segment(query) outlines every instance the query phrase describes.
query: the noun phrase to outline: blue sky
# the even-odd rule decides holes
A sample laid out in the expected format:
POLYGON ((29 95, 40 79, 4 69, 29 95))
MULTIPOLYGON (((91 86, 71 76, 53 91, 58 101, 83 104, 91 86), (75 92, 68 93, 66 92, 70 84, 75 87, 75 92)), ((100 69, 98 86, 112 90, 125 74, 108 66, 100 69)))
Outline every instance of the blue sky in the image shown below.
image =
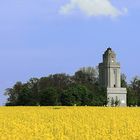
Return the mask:
POLYGON ((70 74, 72 74, 81 67, 86 66, 97 66, 102 60, 102 56, 101 56, 107 47, 112 47, 117 54, 117 59, 121 62, 122 72, 126 74, 128 80, 137 75, 140 75, 140 68, 139 64, 140 54, 140 0, 39 0, 5 0, 0 2, 0 105, 4 104, 6 98, 3 95, 5 89, 12 86, 17 81, 25 82, 32 77, 39 77, 46 76, 52 73, 60 73, 64 72, 70 74))

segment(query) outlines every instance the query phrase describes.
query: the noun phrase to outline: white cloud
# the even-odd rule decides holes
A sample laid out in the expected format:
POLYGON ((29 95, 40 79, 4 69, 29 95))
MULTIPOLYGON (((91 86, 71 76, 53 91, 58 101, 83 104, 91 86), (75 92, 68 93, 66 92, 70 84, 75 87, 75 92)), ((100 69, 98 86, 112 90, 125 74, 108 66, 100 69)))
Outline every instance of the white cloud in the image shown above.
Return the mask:
POLYGON ((111 4, 110 0, 70 0, 70 2, 62 6, 61 7, 59 12, 60 14, 64 14, 65 15, 70 14, 77 11, 78 10, 82 12, 88 16, 106 16, 115 17, 125 14, 127 12, 127 8, 125 8, 122 10, 117 9, 116 7, 111 4))

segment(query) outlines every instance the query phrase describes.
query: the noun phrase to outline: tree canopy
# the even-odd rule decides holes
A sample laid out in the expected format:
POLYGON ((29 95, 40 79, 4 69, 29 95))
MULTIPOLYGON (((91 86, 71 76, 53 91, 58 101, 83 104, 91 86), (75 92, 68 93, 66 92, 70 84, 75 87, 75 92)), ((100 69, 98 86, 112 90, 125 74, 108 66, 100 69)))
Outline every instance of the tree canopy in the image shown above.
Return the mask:
MULTIPOLYGON (((98 69, 97 69, 93 67, 83 67, 76 71, 74 75, 71 76, 64 73, 50 75, 46 77, 36 78, 32 78, 28 81, 25 83, 20 82, 16 82, 14 86, 6 89, 4 94, 8 97, 5 105, 8 106, 57 106, 61 105, 66 106, 74 106, 72 105, 83 106, 87 105, 90 106, 102 106, 107 105, 107 96, 106 89, 105 89, 99 85, 98 80, 99 79, 98 74, 98 69)), ((128 92, 127 97, 127 103, 130 107, 132 105, 136 105, 140 106, 140 78, 136 77, 132 80, 130 84, 127 83, 125 74, 121 74, 121 85, 122 87, 126 87, 128 92)))

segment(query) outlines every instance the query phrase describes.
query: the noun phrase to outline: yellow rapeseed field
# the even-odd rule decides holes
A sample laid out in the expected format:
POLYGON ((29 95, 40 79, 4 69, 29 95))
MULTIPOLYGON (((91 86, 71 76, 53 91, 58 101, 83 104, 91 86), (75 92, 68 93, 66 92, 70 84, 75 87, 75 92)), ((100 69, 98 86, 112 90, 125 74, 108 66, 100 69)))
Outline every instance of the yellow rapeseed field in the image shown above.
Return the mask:
POLYGON ((140 140, 140 108, 116 108, 94 107, 0 107, 0 140, 140 140))

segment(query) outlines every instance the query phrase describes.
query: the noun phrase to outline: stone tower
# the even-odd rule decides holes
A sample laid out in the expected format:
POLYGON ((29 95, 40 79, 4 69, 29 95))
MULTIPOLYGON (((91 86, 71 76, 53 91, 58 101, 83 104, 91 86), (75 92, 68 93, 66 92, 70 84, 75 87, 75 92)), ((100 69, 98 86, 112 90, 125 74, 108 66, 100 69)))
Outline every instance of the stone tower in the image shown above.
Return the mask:
POLYGON ((112 103, 114 100, 114 102, 116 101, 120 102, 118 104, 121 106, 125 106, 127 105, 126 96, 127 92, 126 88, 121 88, 121 80, 120 65, 121 64, 116 61, 116 55, 112 49, 110 48, 108 48, 103 55, 103 63, 100 63, 99 66, 99 79, 100 85, 106 88, 107 88, 107 93, 108 103, 109 107, 112 103))

